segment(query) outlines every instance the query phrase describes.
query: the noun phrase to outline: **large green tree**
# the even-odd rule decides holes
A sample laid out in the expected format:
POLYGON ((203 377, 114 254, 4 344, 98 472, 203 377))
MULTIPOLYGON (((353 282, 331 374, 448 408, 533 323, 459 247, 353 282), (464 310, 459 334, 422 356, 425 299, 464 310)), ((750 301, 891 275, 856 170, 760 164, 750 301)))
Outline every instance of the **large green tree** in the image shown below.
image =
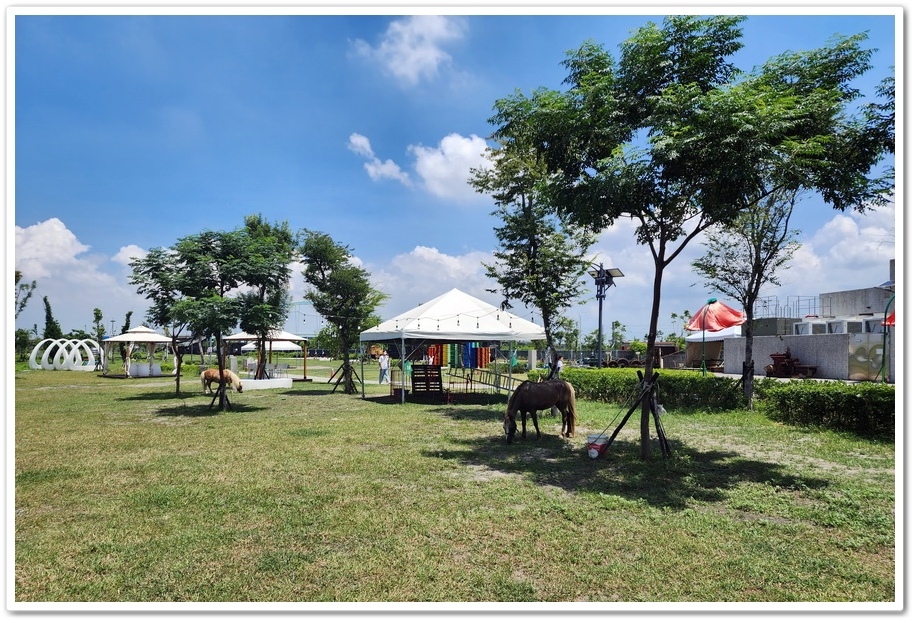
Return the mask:
POLYGON ((310 301, 315 309, 335 330, 344 359, 341 371, 344 394, 357 393, 353 367, 350 361, 350 350, 359 343, 360 332, 371 326, 376 308, 386 299, 386 295, 372 287, 369 273, 352 262, 351 248, 336 242, 327 234, 304 229, 300 250, 304 266, 303 275, 308 288, 306 299, 310 301))
MULTIPOLYGON (((131 283, 152 302, 146 316, 153 325, 169 327, 176 359, 176 370, 180 370, 182 358, 178 343, 179 335, 187 330, 197 341, 214 338, 217 355, 217 367, 222 371, 225 366, 223 336, 236 326, 261 337, 261 371, 263 376, 263 346, 270 331, 281 328, 289 310, 288 287, 295 250, 295 237, 286 223, 270 224, 259 215, 246 216, 243 228, 230 231, 207 231, 182 238, 172 248, 153 248, 145 257, 133 259, 131 283)), ((221 410, 228 407, 222 383, 219 392, 221 410)), ((180 373, 176 378, 176 393, 180 392, 180 373)))
POLYGON ((752 406, 753 386, 753 369, 754 307, 762 287, 768 284, 779 286, 779 272, 785 268, 800 245, 796 238, 798 231, 790 229, 789 223, 796 199, 795 192, 779 192, 772 194, 740 214, 733 222, 709 229, 705 243, 706 253, 692 262, 693 269, 704 278, 704 283, 708 288, 740 301, 746 315, 743 387, 748 406, 752 406))
POLYGON ((174 358, 176 396, 181 392, 181 374, 183 354, 179 342, 180 335, 187 328, 187 322, 179 320, 177 303, 185 298, 183 282, 183 268, 178 263, 178 256, 173 249, 158 247, 150 250, 145 256, 132 259, 130 263, 132 270, 130 284, 137 286, 137 292, 147 297, 151 303, 146 316, 148 322, 154 326, 166 327, 172 340, 171 345, 174 358))
POLYGON ((182 291, 186 296, 175 303, 175 317, 178 322, 187 325, 193 335, 214 339, 217 367, 220 373, 220 384, 217 393, 219 410, 223 411, 229 408, 224 377, 225 359, 223 336, 239 323, 239 305, 237 299, 228 293, 241 285, 245 261, 243 235, 238 231, 205 231, 180 239, 175 246, 177 265, 181 269, 182 291))
POLYGON ((478 192, 490 194, 497 206, 493 214, 503 222, 494 229, 500 247, 494 252, 495 263, 484 263, 487 276, 497 282, 503 298, 503 308, 511 308, 511 301, 516 300, 539 312, 545 330, 551 379, 557 375, 555 337, 562 315, 583 293, 582 277, 591 264, 585 256, 596 238, 591 230, 559 216, 559 212, 548 203, 549 197, 538 191, 547 178, 547 170, 532 146, 516 140, 507 146, 487 150, 491 166, 473 170, 470 182, 478 192))
POLYGON ((244 251, 246 259, 241 277, 248 288, 238 294, 240 322, 240 329, 257 336, 258 360, 255 378, 266 378, 266 346, 271 332, 282 328, 290 310, 289 284, 292 271, 291 266, 295 254, 297 241, 287 222, 270 224, 259 215, 250 215, 245 218, 244 235, 244 251))
MULTIPOLYGON (((649 247, 654 261, 653 298, 650 312, 645 377, 652 377, 664 269, 702 232, 716 224, 729 222, 774 191, 812 189, 836 209, 863 211, 886 200, 892 184, 890 172, 874 173, 888 151, 893 124, 886 105, 853 111, 852 104, 860 95, 851 83, 868 70, 871 52, 860 47, 865 35, 840 38, 812 51, 781 54, 748 73, 741 73, 728 59, 741 48, 741 16, 675 16, 643 26, 621 45, 619 60, 591 40, 565 58, 568 90, 562 92, 541 88, 528 97, 519 92, 496 103, 495 139, 535 145, 548 166, 551 204, 578 223, 601 231, 622 217, 636 221, 636 241, 649 247)), ((641 456, 650 458, 650 403, 647 397, 641 417, 641 456)), ((883 96, 894 93, 885 82, 883 96)))
POLYGON ((131 263, 133 271, 131 282, 153 302, 146 316, 155 325, 171 327, 173 350, 176 356, 176 393, 180 391, 180 377, 181 357, 177 342, 180 331, 186 328, 193 336, 207 339, 214 337, 221 382, 217 392, 220 410, 226 410, 229 406, 222 374, 225 365, 222 336, 238 324, 239 314, 238 301, 228 294, 240 286, 245 262, 243 235, 239 231, 223 232, 209 230, 182 238, 172 248, 153 248, 145 257, 134 259, 131 263))

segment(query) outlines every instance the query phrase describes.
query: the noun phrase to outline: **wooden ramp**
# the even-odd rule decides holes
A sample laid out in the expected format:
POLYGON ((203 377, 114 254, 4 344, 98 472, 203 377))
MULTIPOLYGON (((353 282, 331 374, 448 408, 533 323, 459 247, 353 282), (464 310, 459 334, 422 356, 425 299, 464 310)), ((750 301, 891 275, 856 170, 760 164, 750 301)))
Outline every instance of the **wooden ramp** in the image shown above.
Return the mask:
POLYGON ((493 390, 510 392, 522 382, 511 375, 499 373, 489 369, 454 367, 448 368, 449 385, 451 390, 456 391, 462 390, 467 393, 475 391, 493 390))

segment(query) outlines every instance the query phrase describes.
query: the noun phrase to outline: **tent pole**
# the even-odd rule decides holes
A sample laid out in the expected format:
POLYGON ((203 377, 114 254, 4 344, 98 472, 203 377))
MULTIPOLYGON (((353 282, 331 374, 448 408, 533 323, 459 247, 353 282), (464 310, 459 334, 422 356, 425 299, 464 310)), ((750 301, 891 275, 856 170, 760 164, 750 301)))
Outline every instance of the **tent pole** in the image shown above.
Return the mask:
POLYGON ((365 384, 364 377, 365 379, 364 368, 364 355, 363 342, 359 342, 359 352, 361 368, 361 377, 360 379, 362 391, 362 398, 365 399, 365 384))
POLYGON ((405 381, 406 377, 405 356, 405 341, 402 333, 401 344, 401 353, 400 351, 401 359, 401 392, 400 390, 401 398, 401 404, 405 404, 405 398, 406 388, 405 381))
POLYGON ((708 303, 704 309, 703 317, 702 336, 702 346, 701 363, 702 375, 705 376, 706 374, 706 362, 705 345, 706 321, 706 314, 708 310, 709 305, 708 303))

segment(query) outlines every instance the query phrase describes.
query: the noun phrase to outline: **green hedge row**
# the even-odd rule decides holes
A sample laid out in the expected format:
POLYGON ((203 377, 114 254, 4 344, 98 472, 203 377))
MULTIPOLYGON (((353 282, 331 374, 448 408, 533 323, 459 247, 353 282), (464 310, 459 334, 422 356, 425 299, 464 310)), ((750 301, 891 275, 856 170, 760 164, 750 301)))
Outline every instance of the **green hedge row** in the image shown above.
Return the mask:
MULTIPOLYGON (((820 427, 866 435, 892 436, 895 428, 895 386, 875 383, 850 384, 838 381, 801 380, 786 382, 764 377, 754 380, 755 406, 770 419, 790 424, 820 427)), ((745 407, 744 395, 738 379, 703 374, 695 371, 658 370, 658 401, 667 409, 735 410, 745 407)), ((588 400, 630 405, 639 396, 640 388, 636 369, 591 369, 565 368, 561 377, 573 384, 579 397, 588 400)), ((529 379, 536 381, 544 376, 543 371, 529 371, 529 379)))
MULTIPOLYGON (((701 372, 655 370, 659 372, 658 387, 658 401, 667 409, 677 408, 723 410, 732 410, 744 406, 743 394, 736 379, 711 375, 703 376, 701 372)), ((562 372, 562 378, 572 383, 578 396, 587 400, 624 404, 630 403, 637 398, 641 390, 637 374, 640 370, 632 368, 605 368, 601 369, 565 368, 562 372)), ((528 376, 532 381, 543 377, 542 371, 533 371, 528 376)))
POLYGON ((867 435, 892 436, 895 429, 895 386, 875 383, 858 383, 854 384, 806 380, 787 383, 777 383, 760 392, 759 408, 770 419, 791 424, 807 425, 867 435))

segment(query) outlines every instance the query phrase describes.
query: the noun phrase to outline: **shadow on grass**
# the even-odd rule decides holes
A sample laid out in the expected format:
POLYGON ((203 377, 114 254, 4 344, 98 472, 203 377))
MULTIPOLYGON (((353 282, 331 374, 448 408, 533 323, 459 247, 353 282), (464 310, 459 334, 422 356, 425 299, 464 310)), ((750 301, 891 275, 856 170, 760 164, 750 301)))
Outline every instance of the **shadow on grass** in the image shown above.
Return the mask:
MULTIPOLYGON (((221 412, 218 402, 213 401, 213 396, 195 392, 183 392, 176 394, 174 389, 166 390, 151 391, 118 398, 115 400, 128 402, 147 401, 160 401, 166 403, 153 411, 154 416, 167 417, 198 417, 219 415, 221 412), (173 404, 178 400, 181 404, 173 404)), ((242 403, 234 396, 230 394, 228 412, 239 413, 248 413, 266 410, 266 407, 258 406, 242 403)))
MULTIPOLYGON (((491 393, 455 393, 450 396, 446 394, 438 395, 434 394, 422 395, 409 394, 406 399, 406 405, 413 405, 432 406, 431 413, 457 419, 492 420, 501 419, 506 400, 505 396, 491 393)), ((401 406, 401 396, 386 395, 368 395, 364 401, 374 404, 381 405, 401 406)))
POLYGON ((343 393, 342 389, 338 388, 336 392, 334 390, 334 386, 323 383, 319 384, 306 384, 294 384, 292 388, 277 393, 284 396, 317 396, 330 395, 334 393, 343 393))
POLYGON ((716 502, 726 499, 726 491, 745 483, 765 484, 784 489, 821 489, 830 485, 827 479, 799 476, 777 463, 748 458, 732 451, 703 451, 668 437, 674 453, 669 459, 663 458, 657 441, 653 438, 652 457, 646 461, 640 460, 640 442, 616 439, 605 454, 597 459, 589 459, 584 446, 580 449, 570 448, 569 441, 551 433, 544 434, 542 425, 542 436, 537 440, 531 428, 527 439, 507 445, 501 435, 468 441, 465 449, 452 451, 437 450, 436 456, 468 465, 504 473, 519 475, 538 485, 558 487, 574 493, 597 493, 642 501, 656 508, 685 509, 691 501, 716 502))

